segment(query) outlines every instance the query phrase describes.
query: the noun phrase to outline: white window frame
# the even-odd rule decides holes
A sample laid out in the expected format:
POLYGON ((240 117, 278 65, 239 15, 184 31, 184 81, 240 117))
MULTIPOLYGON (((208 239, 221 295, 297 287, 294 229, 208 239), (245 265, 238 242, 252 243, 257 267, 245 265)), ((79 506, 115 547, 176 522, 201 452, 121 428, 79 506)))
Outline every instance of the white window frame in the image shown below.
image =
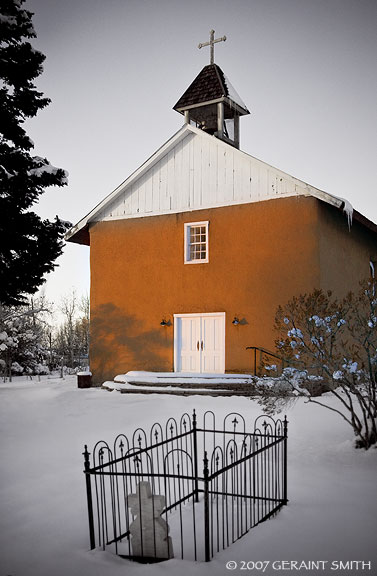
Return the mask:
POLYGON ((184 264, 201 264, 209 262, 209 221, 202 221, 198 222, 189 222, 184 224, 184 264), (200 226, 204 226, 206 230, 206 259, 190 259, 190 229, 193 227, 198 227, 200 226))

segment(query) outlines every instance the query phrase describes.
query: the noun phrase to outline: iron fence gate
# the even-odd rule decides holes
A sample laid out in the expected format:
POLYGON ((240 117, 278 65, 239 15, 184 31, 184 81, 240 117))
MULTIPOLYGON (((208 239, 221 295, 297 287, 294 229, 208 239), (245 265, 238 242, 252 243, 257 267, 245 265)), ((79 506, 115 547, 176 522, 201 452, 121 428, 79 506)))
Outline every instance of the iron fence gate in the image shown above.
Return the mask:
POLYGON ((92 459, 85 445, 84 458, 91 548, 100 547, 112 547, 115 553, 121 556, 147 562, 178 556, 182 558, 209 561, 215 554, 237 540, 255 526, 275 514, 287 501, 287 418, 275 420, 269 416, 261 416, 255 420, 252 431, 247 431, 245 418, 238 413, 230 413, 223 419, 221 427, 217 427, 215 414, 211 411, 204 412, 201 428, 194 409, 193 415, 184 414, 179 421, 171 417, 163 427, 155 422, 148 433, 139 427, 129 439, 123 434, 117 436, 112 447, 102 440, 94 446, 92 459), (146 508, 153 521, 148 523, 146 508))

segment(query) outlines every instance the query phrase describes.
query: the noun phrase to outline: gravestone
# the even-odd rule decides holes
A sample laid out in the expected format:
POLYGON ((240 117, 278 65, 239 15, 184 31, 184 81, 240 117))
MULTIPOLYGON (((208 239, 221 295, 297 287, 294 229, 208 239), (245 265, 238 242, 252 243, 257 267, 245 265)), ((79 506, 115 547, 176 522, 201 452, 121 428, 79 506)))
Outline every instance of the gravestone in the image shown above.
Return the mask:
POLYGON ((137 516, 130 526, 131 541, 133 556, 146 558, 167 559, 174 557, 171 537, 168 535, 169 531, 169 527, 165 520, 161 517, 161 513, 165 505, 165 497, 161 495, 152 495, 151 487, 148 481, 141 481, 137 486, 136 493, 128 495, 128 505, 131 509, 132 516, 137 516))

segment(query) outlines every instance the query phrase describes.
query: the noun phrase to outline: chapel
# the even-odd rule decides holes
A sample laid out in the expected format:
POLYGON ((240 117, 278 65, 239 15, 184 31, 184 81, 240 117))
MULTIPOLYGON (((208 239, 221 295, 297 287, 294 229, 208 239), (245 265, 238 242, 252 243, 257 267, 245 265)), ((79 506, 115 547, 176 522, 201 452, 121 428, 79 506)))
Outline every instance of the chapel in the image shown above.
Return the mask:
POLYGON ((90 245, 91 286, 90 291, 91 308, 90 365, 94 383, 100 384, 128 371, 144 371, 211 374, 232 373, 250 373, 252 361, 249 347, 254 346, 274 351, 274 319, 277 308, 296 295, 318 289, 331 290, 338 296, 359 288, 359 281, 367 277, 377 258, 377 226, 342 199, 320 190, 240 150, 241 118, 250 112, 223 71, 214 61, 214 44, 225 38, 215 39, 212 30, 209 44, 211 58, 173 107, 184 118, 182 127, 118 187, 66 234, 67 241, 90 245))

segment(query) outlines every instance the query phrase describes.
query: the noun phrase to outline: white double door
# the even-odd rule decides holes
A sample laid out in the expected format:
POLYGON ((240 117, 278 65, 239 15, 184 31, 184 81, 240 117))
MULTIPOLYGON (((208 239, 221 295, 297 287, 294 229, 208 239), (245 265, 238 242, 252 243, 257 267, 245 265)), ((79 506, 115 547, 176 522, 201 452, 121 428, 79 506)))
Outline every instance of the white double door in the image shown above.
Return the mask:
POLYGON ((205 313, 203 314, 182 314, 174 315, 175 372, 181 372, 214 373, 224 373, 225 369, 225 313, 205 313))

